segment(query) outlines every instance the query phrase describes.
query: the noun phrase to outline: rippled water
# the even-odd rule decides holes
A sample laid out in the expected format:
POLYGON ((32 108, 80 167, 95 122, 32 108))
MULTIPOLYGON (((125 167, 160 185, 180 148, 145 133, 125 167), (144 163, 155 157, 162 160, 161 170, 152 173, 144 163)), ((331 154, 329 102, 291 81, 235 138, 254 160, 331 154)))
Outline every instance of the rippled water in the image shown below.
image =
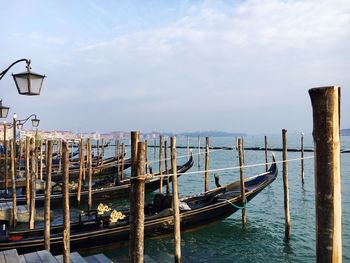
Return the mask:
MULTIPOLYGON (((316 261, 315 248, 315 207, 314 188, 313 159, 305 159, 305 183, 302 187, 300 173, 300 161, 289 162, 289 184, 291 223, 291 238, 289 242, 284 241, 284 216, 282 167, 279 163, 279 175, 276 181, 262 192, 247 205, 247 228, 242 228, 240 211, 222 221, 189 233, 182 233, 182 262, 312 262, 316 261)), ((350 154, 341 154, 343 227, 343 262, 350 262, 350 154)), ((145 253, 160 261, 164 252, 172 254, 174 250, 172 237, 159 239, 145 240, 145 253)), ((210 169, 229 167, 234 167, 238 165, 237 151, 229 150, 219 150, 210 153, 210 169)), ((179 191, 182 196, 201 192, 204 188, 204 174, 199 174, 183 175, 179 180, 179 191)), ((263 163, 265 158, 263 151, 245 151, 245 165, 263 163)), ((239 169, 214 173, 220 176, 220 181, 222 185, 239 178, 239 169)), ((250 136, 244 138, 246 147, 264 147, 264 136, 250 136)), ((235 138, 210 138, 210 146, 234 146, 235 138)), ((124 247, 116 249, 102 251, 110 257, 117 258, 128 253, 128 247, 124 247)), ((288 147, 293 148, 300 147, 300 134, 288 134, 288 147)), ((265 171, 265 165, 245 169, 246 177, 265 171)), ((269 147, 281 147, 281 136, 268 136, 269 147)), ((350 137, 342 137, 342 149, 350 149, 350 137)), ((190 171, 202 170, 204 166, 204 155, 201 159, 201 168, 198 168, 197 156, 195 156, 195 164, 190 171)), ((312 148, 311 135, 305 135, 305 148, 312 148)), ((300 153, 288 152, 288 159, 300 158, 300 153)), ((187 145, 187 139, 177 138, 177 145, 187 145)), ((210 188, 215 188, 213 173, 210 173, 210 188)), ((186 154, 187 149, 178 149, 178 156, 186 154)), ((277 161, 282 159, 281 152, 276 152, 277 161)), ((197 138, 192 138, 190 144, 197 145, 197 138)), ((152 162, 153 156, 151 147, 148 152, 152 162)), ((178 164, 183 163, 186 159, 179 159, 178 164)), ((313 156, 313 153, 305 153, 305 156, 313 156)), ((201 145, 204 146, 204 138, 201 145)), ((152 166, 157 167, 157 163, 152 166)), ((196 153, 197 149, 192 150, 196 153)))

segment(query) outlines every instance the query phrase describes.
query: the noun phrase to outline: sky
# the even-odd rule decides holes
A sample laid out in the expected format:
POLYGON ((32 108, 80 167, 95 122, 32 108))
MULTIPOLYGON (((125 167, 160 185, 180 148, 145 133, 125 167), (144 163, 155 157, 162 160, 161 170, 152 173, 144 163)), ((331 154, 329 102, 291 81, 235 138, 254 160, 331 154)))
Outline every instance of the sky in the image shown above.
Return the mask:
MULTIPOLYGON (((46 75, 40 96, 22 96, 17 93, 11 74, 25 71, 25 64, 16 64, 0 82, 2 105, 11 106, 8 122, 15 111, 20 120, 35 112, 40 120, 40 130, 70 130, 76 132, 101 132, 138 130, 143 131, 176 132, 217 130, 231 132, 243 132, 251 134, 278 133, 284 128, 291 132, 312 132, 312 111, 308 90, 314 87, 337 85, 341 87, 341 128, 350 128, 350 92, 350 0, 338 0, 293 1, 287 0, 207 1, 114 1, 110 0, 92 1, 0 0, 2 24, 0 43, 0 70, 4 69, 17 59, 29 57, 32 61, 32 71, 46 75)), ((25 128, 30 128, 29 121, 25 128)))

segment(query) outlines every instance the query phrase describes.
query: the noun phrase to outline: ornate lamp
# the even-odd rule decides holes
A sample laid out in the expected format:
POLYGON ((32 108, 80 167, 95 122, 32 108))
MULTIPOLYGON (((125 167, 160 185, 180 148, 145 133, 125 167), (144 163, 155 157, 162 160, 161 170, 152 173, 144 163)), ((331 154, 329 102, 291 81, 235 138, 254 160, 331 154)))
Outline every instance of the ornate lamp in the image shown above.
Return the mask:
POLYGON ((7 118, 8 113, 9 109, 9 107, 5 106, 2 105, 2 100, 0 100, 0 118, 7 118))

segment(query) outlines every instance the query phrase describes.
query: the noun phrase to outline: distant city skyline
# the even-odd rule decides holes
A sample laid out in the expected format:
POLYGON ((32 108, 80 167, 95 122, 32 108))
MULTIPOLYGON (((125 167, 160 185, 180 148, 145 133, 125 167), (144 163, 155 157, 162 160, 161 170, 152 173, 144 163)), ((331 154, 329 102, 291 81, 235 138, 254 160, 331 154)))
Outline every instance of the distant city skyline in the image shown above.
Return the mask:
POLYGON ((4 105, 11 107, 7 122, 11 121, 14 112, 21 120, 34 112, 41 121, 39 128, 45 130, 67 130, 77 132, 96 132, 103 133, 134 130, 182 133, 198 131, 211 131, 240 132, 250 134, 278 134, 283 127, 290 132, 303 131, 307 133, 312 132, 312 113, 308 89, 320 86, 338 85, 342 87, 341 129, 350 128, 350 92, 350 1, 343 0, 297 1, 284 0, 242 1, 55 1, 35 0, 28 2, 18 0, 6 1, 1 0, 2 6, 0 13, 4 23, 0 45, 0 72, 17 59, 29 57, 32 61, 32 71, 47 75, 40 96, 28 97, 18 95, 10 73, 25 71, 25 64, 16 65, 0 82, 1 98, 4 105))

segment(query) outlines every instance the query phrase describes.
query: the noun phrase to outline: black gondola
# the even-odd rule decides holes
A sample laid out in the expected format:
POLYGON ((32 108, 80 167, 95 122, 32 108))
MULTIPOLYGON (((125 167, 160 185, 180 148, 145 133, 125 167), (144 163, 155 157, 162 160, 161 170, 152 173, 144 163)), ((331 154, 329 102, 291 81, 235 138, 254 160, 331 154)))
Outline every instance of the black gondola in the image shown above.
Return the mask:
MULTIPOLYGON (((181 199, 180 208, 181 231, 191 230, 208 224, 226 218, 243 206, 240 190, 240 180, 234 182, 196 196, 181 199)), ((76 250, 89 249, 95 247, 99 247, 128 241, 129 235, 128 211, 124 212, 125 218, 115 223, 110 223, 107 216, 99 216, 94 212, 93 220, 83 220, 84 216, 80 217, 79 222, 70 224, 70 245, 72 250, 76 250)), ((0 250, 17 249, 19 253, 27 253, 44 249, 44 244, 43 229, 33 229, 35 230, 18 231, 8 232, 3 230, 3 235, 0 241, 0 250)), ((154 213, 154 203, 145 207, 145 214, 144 231, 145 237, 153 237, 173 233, 173 213, 171 208, 164 207, 158 213, 154 213)), ((277 167, 274 162, 268 171, 259 175, 245 179, 246 198, 247 202, 249 201, 277 178, 277 167)), ((62 239, 62 226, 51 227, 51 253, 62 253, 63 244, 62 239)))
MULTIPOLYGON (((114 177, 110 176, 105 182, 96 181, 92 191, 93 200, 96 201, 103 199, 126 197, 129 195, 130 189, 130 180, 126 179, 121 181, 116 185, 113 181, 114 177)), ((155 174, 153 176, 145 181, 145 192, 152 192, 160 188, 160 177, 155 174)), ((51 203, 54 207, 57 204, 62 204, 62 191, 53 191, 51 195, 51 203)), ((178 176, 187 171, 193 166, 193 159, 192 154, 190 158, 186 163, 177 167, 178 171, 178 176)), ((12 202, 12 193, 3 191, 2 195, 0 192, 0 202, 12 202)), ((42 190, 41 192, 37 193, 35 198, 36 202, 36 205, 43 205, 45 200, 45 196, 42 190)), ((24 193, 22 194, 17 194, 16 198, 17 200, 17 204, 26 204, 26 197, 24 193)), ((84 201, 88 199, 88 188, 81 190, 81 200, 84 201)), ((74 202, 77 198, 77 192, 72 190, 69 194, 70 196, 70 200, 74 202)), ((166 185, 166 180, 163 180, 163 185, 166 185)), ((172 177, 168 177, 170 182, 172 177)), ((163 174, 167 174, 164 171, 163 174)))

